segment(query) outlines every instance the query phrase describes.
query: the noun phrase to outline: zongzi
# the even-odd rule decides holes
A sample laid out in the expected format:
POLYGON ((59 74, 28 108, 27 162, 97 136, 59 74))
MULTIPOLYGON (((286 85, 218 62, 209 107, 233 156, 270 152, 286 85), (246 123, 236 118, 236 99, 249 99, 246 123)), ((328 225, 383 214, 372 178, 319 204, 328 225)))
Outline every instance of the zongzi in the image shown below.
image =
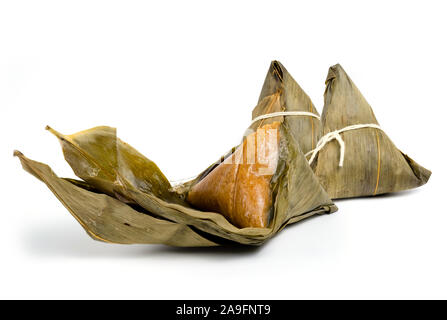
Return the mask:
POLYGON ((323 135, 314 150, 310 151, 307 155, 315 172, 325 189, 332 198, 344 198, 382 194, 414 188, 425 184, 432 173, 421 166, 397 148, 379 125, 371 107, 341 66, 337 64, 329 69, 324 97, 324 107, 322 115, 323 135))

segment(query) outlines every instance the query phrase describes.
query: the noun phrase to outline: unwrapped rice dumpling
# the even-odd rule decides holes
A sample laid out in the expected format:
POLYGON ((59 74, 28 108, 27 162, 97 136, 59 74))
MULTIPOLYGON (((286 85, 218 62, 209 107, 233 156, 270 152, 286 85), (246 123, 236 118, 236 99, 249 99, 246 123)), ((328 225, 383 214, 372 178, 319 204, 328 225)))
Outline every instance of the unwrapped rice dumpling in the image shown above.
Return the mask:
POLYGON ((370 106, 341 66, 337 64, 329 69, 324 97, 325 102, 322 114, 323 135, 315 149, 307 154, 313 168, 323 186, 331 198, 344 198, 375 195, 415 188, 426 183, 431 175, 430 171, 424 168, 398 149, 380 127, 370 106))
MULTIPOLYGON (((47 165, 29 159, 16 150, 15 155, 19 157, 24 169, 46 184, 93 239, 113 243, 160 243, 176 246, 212 246, 228 244, 260 245, 280 231, 287 225, 317 214, 331 213, 337 209, 318 181, 294 138, 290 134, 286 116, 276 122, 254 126, 254 133, 246 137, 241 145, 233 149, 222 161, 213 164, 195 179, 183 184, 174 190, 156 165, 127 144, 116 137, 116 129, 108 127, 97 127, 74 135, 66 136, 49 128, 60 140, 65 158, 81 180, 59 178, 47 165)), ((272 95, 267 99, 276 99, 272 95)))
MULTIPOLYGON (((235 150, 213 165, 188 186, 187 201, 199 209, 218 212, 222 214, 238 227, 266 227, 274 225, 279 212, 277 191, 281 189, 280 176, 284 174, 284 170, 288 171, 287 186, 288 191, 287 200, 280 200, 286 207, 298 209, 303 203, 315 203, 316 199, 328 200, 326 193, 318 182, 304 157, 296 140, 292 137, 289 122, 290 117, 281 117, 269 118, 264 121, 253 123, 254 131, 245 137, 242 143, 235 150)), ((275 93, 263 98, 259 104, 265 105, 279 103, 278 95, 275 93)), ((335 212, 336 208, 332 203, 326 208, 328 212, 335 212)), ((261 110, 258 105, 255 109, 261 110)), ((290 221, 301 220, 297 218, 290 221)))
POLYGON ((188 194, 188 201, 202 210, 220 212, 238 227, 267 227, 272 209, 272 194, 270 184, 273 175, 276 171, 279 153, 279 131, 280 121, 262 126, 248 136, 238 148, 218 166, 199 182, 192 187, 188 194))

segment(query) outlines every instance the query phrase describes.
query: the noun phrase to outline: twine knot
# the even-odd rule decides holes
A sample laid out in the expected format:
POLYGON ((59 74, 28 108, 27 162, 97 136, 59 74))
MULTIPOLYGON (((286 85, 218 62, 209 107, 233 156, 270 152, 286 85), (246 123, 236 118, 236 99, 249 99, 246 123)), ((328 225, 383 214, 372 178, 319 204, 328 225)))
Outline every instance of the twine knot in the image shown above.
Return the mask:
POLYGON ((381 130, 380 126, 376 124, 356 124, 358 125, 353 125, 337 130, 330 132, 322 137, 318 142, 315 149, 312 150, 305 154, 306 157, 311 156, 309 160, 309 166, 314 161, 319 151, 328 143, 333 140, 337 140, 340 147, 340 152, 339 167, 343 167, 345 152, 345 143, 342 138, 340 134, 344 132, 364 128, 375 128, 381 130))

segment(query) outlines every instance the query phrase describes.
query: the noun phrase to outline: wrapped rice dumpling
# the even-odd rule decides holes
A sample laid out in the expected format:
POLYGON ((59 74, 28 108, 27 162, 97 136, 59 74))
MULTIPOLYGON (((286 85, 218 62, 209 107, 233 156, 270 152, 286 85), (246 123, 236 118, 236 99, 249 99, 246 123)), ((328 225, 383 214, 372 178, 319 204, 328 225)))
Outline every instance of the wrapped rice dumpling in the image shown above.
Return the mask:
MULTIPOLYGON (((319 114, 308 96, 279 61, 272 61, 269 69, 267 73, 259 99, 257 107, 253 110, 252 115, 253 119, 277 112, 284 112, 289 113, 287 116, 291 134, 298 143, 302 152, 306 153, 315 148, 316 143, 320 137, 322 129, 319 114), (273 95, 277 99, 270 99, 273 95)), ((255 121, 251 127, 252 130, 255 126, 277 121, 282 117, 275 117, 255 121)))
POLYGON ((91 237, 97 240, 115 243, 160 243, 176 246, 211 246, 230 244, 260 245, 288 225, 313 215, 335 212, 336 207, 321 186, 295 140, 291 137, 287 116, 270 124, 256 127, 253 135, 246 137, 241 145, 230 152, 223 160, 212 165, 195 179, 180 186, 174 191, 157 166, 130 146, 117 138, 115 129, 107 127, 97 127, 68 137, 52 130, 61 142, 65 158, 81 180, 58 178, 47 165, 28 159, 18 151, 14 154, 19 157, 24 169, 45 183, 82 226, 91 237))
POLYGON ((371 108, 363 96, 341 66, 337 64, 329 69, 328 75, 326 80, 325 103, 322 115, 323 135, 315 150, 308 153, 312 167, 326 191, 333 198, 344 198, 375 195, 415 188, 426 183, 431 175, 430 171, 424 168, 398 149, 380 127, 371 108))

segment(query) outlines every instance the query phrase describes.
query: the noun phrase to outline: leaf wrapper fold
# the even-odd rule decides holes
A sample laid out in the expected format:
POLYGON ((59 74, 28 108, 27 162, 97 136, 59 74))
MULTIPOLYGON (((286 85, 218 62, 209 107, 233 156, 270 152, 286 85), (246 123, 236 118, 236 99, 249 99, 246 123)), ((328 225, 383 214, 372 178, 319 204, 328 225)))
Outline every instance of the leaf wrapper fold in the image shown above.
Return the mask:
POLYGON ((130 186, 144 192, 150 193, 162 199, 176 203, 184 203, 176 194, 170 191, 171 185, 157 165, 126 143, 117 138, 116 129, 111 127, 101 126, 86 130, 70 135, 63 135, 47 125, 47 129, 59 139, 65 159, 70 165, 77 176, 106 194, 119 198, 123 201, 133 201, 125 196, 126 188, 130 186))
POLYGON ((124 244, 162 244, 185 247, 210 246, 216 246, 217 244, 199 235, 186 225, 156 218, 146 213, 134 209, 130 206, 108 195, 96 192, 91 187, 87 189, 81 188, 87 184, 80 182, 75 182, 57 177, 55 173, 45 164, 28 159, 21 153, 16 151, 14 155, 18 156, 25 170, 46 184, 47 186, 81 225, 92 238, 99 241, 124 244))

